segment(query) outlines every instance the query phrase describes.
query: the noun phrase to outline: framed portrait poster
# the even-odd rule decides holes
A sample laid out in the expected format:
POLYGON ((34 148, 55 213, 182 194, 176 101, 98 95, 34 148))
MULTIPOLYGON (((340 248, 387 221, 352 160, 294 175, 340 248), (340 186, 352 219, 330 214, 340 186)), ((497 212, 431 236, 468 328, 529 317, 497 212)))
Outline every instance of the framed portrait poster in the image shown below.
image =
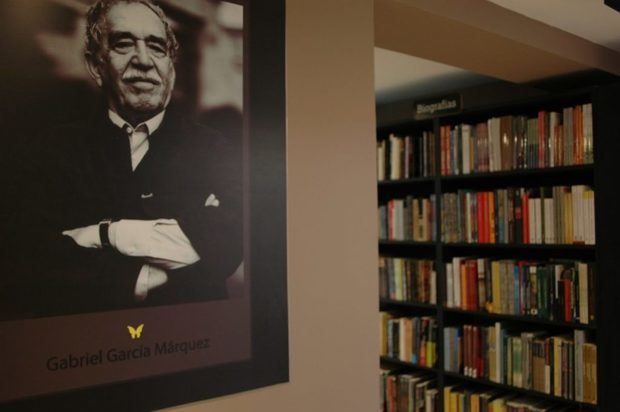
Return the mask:
POLYGON ((0 70, 1 177, 3 190, 0 227, 3 262, 0 279, 0 408, 10 410, 152 410, 288 381, 288 342, 286 292, 285 127, 284 61, 284 0, 5 0, 0 3, 3 60, 0 70))

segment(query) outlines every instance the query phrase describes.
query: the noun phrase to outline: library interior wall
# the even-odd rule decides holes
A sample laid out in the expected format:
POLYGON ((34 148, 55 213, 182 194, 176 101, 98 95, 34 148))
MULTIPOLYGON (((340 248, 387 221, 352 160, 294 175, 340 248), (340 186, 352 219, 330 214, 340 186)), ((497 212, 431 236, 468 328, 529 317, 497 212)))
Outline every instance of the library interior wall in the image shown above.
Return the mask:
POLYGON ((373 71, 373 0, 286 0, 287 146, 288 274, 290 382, 283 384, 169 409, 177 412, 270 411, 374 411, 378 404, 378 360, 377 251, 374 88, 373 71))

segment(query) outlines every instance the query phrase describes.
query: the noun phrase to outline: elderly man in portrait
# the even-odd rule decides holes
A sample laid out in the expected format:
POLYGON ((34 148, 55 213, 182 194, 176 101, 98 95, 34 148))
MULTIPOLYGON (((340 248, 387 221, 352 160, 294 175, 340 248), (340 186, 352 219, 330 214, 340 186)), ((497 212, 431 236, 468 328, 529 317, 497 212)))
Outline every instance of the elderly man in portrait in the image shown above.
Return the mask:
POLYGON ((33 306, 27 309, 36 316, 117 309, 148 305, 172 304, 226 298, 226 280, 242 262, 241 153, 239 146, 213 131, 184 119, 169 103, 175 82, 174 62, 179 46, 162 10, 150 0, 101 0, 91 7, 87 16, 87 44, 86 59, 89 72, 102 91, 106 107, 88 119, 54 129, 34 148, 29 178, 37 184, 29 191, 28 208, 21 212, 25 222, 16 238, 29 262, 20 267, 33 306))

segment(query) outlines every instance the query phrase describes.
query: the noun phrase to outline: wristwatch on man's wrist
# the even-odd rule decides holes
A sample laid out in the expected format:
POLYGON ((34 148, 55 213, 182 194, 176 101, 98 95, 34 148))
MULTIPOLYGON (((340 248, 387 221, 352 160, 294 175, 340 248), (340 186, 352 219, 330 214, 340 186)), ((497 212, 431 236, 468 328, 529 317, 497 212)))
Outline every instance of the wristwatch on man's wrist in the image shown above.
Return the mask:
POLYGON ((99 225, 99 233, 101 246, 103 249, 107 249, 112 247, 109 236, 109 228, 111 223, 113 222, 112 219, 105 219, 101 221, 100 221, 98 227, 99 225))

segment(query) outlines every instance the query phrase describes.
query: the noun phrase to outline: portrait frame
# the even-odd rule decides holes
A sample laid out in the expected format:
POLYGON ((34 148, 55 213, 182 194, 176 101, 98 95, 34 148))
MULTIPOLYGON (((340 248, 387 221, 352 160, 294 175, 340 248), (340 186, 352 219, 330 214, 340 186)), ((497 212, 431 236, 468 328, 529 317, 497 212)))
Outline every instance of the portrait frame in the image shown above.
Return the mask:
MULTIPOLYGON (((251 355, 249 360, 221 364, 143 378, 132 379, 24 398, 0 404, 2 410, 87 410, 91 411, 126 410, 138 411, 159 409, 241 392, 270 385, 289 382, 287 292, 286 199, 286 126, 285 77, 285 0, 226 0, 244 6, 244 129, 248 136, 246 149, 248 196, 246 240, 249 257, 247 270, 251 273, 250 295, 251 355)), ((11 338, 0 335, 0 340, 11 338)))

